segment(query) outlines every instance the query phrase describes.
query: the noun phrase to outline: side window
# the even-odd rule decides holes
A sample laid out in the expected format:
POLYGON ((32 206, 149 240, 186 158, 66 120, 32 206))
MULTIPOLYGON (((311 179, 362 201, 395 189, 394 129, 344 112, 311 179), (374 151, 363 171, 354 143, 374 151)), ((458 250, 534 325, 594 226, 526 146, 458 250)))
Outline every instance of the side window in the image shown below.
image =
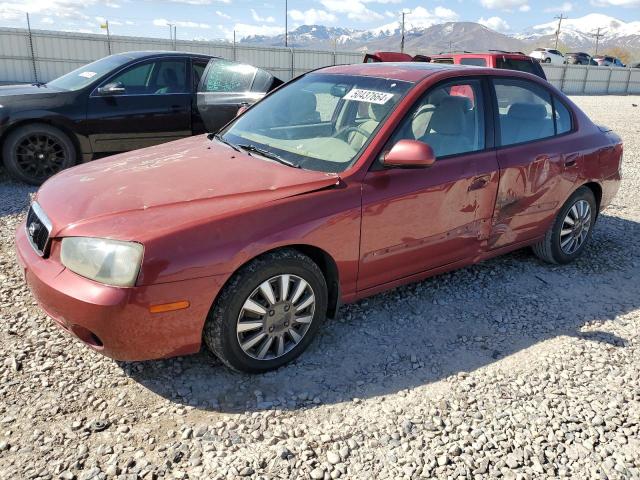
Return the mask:
POLYGON ((448 64, 452 64, 454 63, 453 58, 435 58, 431 61, 434 63, 448 64))
POLYGON ((428 144, 432 147, 437 158, 483 150, 485 146, 485 131, 481 84, 476 80, 466 80, 458 82, 452 82, 436 87, 425 94, 416 104, 402 122, 392 138, 390 146, 403 139, 414 139, 428 144))
POLYGON ((111 83, 121 83, 128 92, 133 89, 146 89, 150 81, 151 75, 155 64, 151 62, 132 67, 108 81, 111 83))
POLYGON ((187 91, 186 86, 186 64, 184 60, 166 60, 155 63, 158 67, 157 74, 154 79, 155 83, 152 87, 156 90, 152 93, 159 94, 185 93, 187 91))
POLYGON ((497 79, 493 81, 498 102, 499 118, 499 128, 502 145, 510 145, 532 141, 553 136, 555 131, 553 116, 553 111, 550 92, 534 83, 523 80, 497 79))
POLYGON ((219 59, 212 63, 207 73, 207 77, 203 87, 203 91, 208 92, 246 92, 250 91, 256 72, 256 68, 252 66, 219 59))
POLYGON ((132 67, 109 80, 109 83, 120 83, 125 89, 126 94, 130 95, 143 94, 147 95, 154 94, 182 93, 186 91, 186 69, 184 60, 165 60, 161 61, 149 62, 132 67))
POLYGON ((556 133, 559 135, 568 132, 572 130, 572 119, 571 115, 569 111, 560 100, 554 97, 554 102, 556 122, 556 133))
POLYGON ((466 65, 479 66, 486 67, 487 65, 486 59, 482 58, 461 58, 460 60, 460 64, 462 65, 466 65))
POLYGON ((205 69, 208 62, 205 60, 198 60, 194 59, 192 62, 192 90, 197 91, 198 86, 203 75, 205 69))

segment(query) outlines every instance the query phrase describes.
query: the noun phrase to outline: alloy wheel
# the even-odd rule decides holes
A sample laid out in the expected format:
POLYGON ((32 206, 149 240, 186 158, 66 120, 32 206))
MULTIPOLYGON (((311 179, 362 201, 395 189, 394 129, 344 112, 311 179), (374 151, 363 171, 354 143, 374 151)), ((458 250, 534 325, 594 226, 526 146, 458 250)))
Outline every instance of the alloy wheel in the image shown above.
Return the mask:
POLYGON ((15 154, 17 166, 26 174, 36 178, 43 179, 61 171, 64 167, 65 161, 67 154, 65 147, 60 140, 50 135, 34 133, 26 136, 19 141, 15 148, 15 154))
POLYGON ((560 234, 560 247, 565 254, 570 255, 576 252, 583 244, 589 233, 591 225, 591 208, 589 204, 586 200, 578 200, 569 210, 565 217, 560 234))
POLYGON ((236 329, 238 342, 245 354, 257 360, 271 360, 283 356, 300 343, 307 332, 314 318, 316 299, 315 293, 309 283, 299 276, 287 274, 275 276, 264 282, 255 289, 244 302, 238 317, 236 329))

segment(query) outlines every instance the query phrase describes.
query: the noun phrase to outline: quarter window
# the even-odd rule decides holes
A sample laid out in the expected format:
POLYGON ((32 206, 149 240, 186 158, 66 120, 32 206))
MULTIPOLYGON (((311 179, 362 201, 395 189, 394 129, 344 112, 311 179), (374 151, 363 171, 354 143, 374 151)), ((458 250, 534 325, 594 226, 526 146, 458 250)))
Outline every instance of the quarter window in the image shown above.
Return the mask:
POLYGON ((556 132, 558 135, 569 132, 572 128, 572 124, 571 115, 569 111, 560 100, 554 97, 554 101, 556 124, 556 132))
POLYGON ((411 139, 420 141, 428 144, 432 147, 437 158, 483 150, 485 146, 485 130, 481 87, 478 80, 466 80, 465 81, 448 83, 431 90, 420 99, 405 118, 392 138, 390 146, 403 139, 411 139))
POLYGON ((460 60, 460 64, 463 65, 479 66, 486 67, 487 65, 486 59, 482 58, 461 58, 460 60))

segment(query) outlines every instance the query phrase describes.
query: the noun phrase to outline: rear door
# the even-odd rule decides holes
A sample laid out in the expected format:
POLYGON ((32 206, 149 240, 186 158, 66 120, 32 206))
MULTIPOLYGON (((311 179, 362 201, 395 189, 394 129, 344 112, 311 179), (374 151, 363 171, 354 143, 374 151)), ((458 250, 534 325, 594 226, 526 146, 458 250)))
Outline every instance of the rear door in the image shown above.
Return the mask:
POLYGON ((493 84, 497 103, 496 126, 498 148, 497 156, 500 167, 500 180, 489 242, 490 249, 532 240, 544 234, 558 209, 567 197, 576 181, 580 159, 575 142, 571 135, 573 129, 570 111, 551 91, 539 84, 524 79, 506 78, 495 78, 493 84))
POLYGON ((211 60, 208 65, 198 88, 197 99, 197 109, 207 132, 216 132, 223 126, 235 117, 239 108, 245 105, 250 105, 263 98, 265 94, 276 86, 282 83, 266 71, 249 65, 216 58, 211 60))
POLYGON ((187 59, 179 57, 163 57, 141 61, 127 67, 101 83, 90 95, 87 106, 87 128, 94 153, 109 153, 126 151, 149 146, 185 137, 191 135, 191 93, 187 83, 188 79, 187 59), (108 90, 109 85, 116 87, 108 90))

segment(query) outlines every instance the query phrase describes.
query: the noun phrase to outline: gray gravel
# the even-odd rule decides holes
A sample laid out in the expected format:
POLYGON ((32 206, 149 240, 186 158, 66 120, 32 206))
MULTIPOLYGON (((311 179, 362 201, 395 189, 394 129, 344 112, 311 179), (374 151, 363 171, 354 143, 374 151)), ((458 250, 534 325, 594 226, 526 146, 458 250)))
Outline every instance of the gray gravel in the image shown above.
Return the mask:
POLYGON ((613 204, 600 219, 589 252, 574 265, 557 267, 542 264, 526 250, 365 300, 342 309, 339 319, 326 323, 316 343, 294 364, 262 376, 233 375, 204 352, 191 357, 144 363, 117 363, 91 351, 58 330, 36 306, 24 284, 13 253, 12 234, 25 212, 32 189, 0 177, 0 478, 122 479, 333 478, 376 479, 453 478, 640 478, 640 153, 640 106, 640 97, 582 97, 575 100, 595 119, 614 128, 626 141, 623 188, 613 204))

